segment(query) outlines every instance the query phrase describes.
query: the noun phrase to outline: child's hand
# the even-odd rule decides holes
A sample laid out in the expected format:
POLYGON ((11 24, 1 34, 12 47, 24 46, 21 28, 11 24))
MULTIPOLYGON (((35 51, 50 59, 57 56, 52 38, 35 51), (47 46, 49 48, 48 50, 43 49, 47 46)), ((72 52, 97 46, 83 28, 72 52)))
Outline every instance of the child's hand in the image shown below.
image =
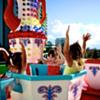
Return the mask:
POLYGON ((17 66, 11 65, 9 65, 9 69, 11 72, 18 73, 18 71, 17 66))
POLYGON ((57 52, 60 53, 62 52, 62 48, 60 44, 57 46, 57 52))
POLYGON ((87 35, 83 34, 83 41, 85 41, 85 42, 89 40, 91 36, 90 33, 85 34, 87 35))
POLYGON ((21 45, 21 48, 23 51, 24 45, 20 40, 19 44, 21 45))

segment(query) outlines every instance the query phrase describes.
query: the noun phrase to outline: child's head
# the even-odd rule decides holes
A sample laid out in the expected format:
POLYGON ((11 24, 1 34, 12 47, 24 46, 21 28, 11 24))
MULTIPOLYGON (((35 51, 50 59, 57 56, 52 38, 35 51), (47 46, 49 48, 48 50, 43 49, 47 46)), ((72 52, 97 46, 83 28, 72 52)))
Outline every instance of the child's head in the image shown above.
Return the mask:
MULTIPOLYGON (((23 44, 23 43, 20 42, 21 48, 22 51, 20 52, 11 53, 9 57, 9 58, 11 69, 17 70, 16 72, 21 73, 25 70, 26 66, 26 53, 25 48, 23 44)), ((14 70, 10 70, 12 71, 14 70)))
POLYGON ((51 55, 51 57, 55 57, 55 50, 53 49, 51 49, 48 53, 49 58, 51 55))
POLYGON ((59 65, 63 63, 64 63, 64 59, 62 58, 62 54, 61 50, 57 47, 56 47, 52 49, 48 52, 48 60, 50 63, 51 64, 55 64, 59 65))
POLYGON ((55 60, 56 56, 55 51, 56 50, 52 49, 48 52, 47 61, 47 63, 50 64, 55 64, 55 60))
POLYGON ((11 69, 15 69, 18 70, 18 73, 21 73, 22 69, 22 53, 20 52, 15 52, 17 53, 12 53, 10 56, 11 62, 12 60, 12 64, 11 67, 10 65, 11 69))
POLYGON ((6 77, 5 76, 6 72, 8 71, 7 60, 9 55, 7 51, 5 50, 7 49, 1 48, 0 49, 0 78, 6 77))
POLYGON ((0 61, 4 61, 7 62, 8 56, 10 55, 4 51, 5 49, 3 48, 2 50, 0 50, 0 61), (4 49, 4 50, 3 50, 4 49))
POLYGON ((71 45, 70 46, 70 52, 72 56, 73 60, 76 60, 81 58, 82 56, 82 52, 81 47, 77 41, 76 43, 75 43, 71 45))

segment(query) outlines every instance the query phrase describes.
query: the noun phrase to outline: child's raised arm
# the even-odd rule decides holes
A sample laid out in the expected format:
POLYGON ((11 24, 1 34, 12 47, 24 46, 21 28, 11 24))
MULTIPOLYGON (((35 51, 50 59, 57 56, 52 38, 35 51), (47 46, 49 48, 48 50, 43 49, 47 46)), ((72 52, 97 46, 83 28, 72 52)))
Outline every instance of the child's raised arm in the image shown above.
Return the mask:
POLYGON ((26 64, 27 64, 26 61, 26 53, 25 48, 22 42, 20 42, 21 47, 22 51, 22 71, 25 70, 26 64))
POLYGON ((84 50, 82 50, 83 56, 85 54, 86 50, 86 43, 90 38, 91 37, 90 33, 85 34, 87 35, 83 34, 83 45, 82 49, 84 50))
POLYGON ((65 58, 69 66, 73 65, 72 64, 72 59, 71 55, 69 51, 70 50, 69 39, 69 34, 70 26, 68 26, 68 28, 66 32, 66 36, 64 46, 64 52, 63 50, 65 58))
POLYGON ((59 65, 60 65, 65 63, 65 59, 64 56, 62 52, 62 48, 60 44, 56 47, 57 49, 57 55, 58 53, 57 61, 59 65), (59 60, 59 58, 60 58, 60 59, 59 60))

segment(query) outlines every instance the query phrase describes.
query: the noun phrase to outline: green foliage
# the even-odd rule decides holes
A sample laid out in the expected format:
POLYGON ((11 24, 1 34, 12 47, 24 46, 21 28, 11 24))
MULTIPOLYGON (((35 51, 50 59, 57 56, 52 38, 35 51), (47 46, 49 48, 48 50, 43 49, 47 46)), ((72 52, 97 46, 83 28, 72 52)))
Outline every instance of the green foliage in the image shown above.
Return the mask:
POLYGON ((47 43, 45 47, 44 54, 45 55, 47 55, 50 49, 52 49, 53 44, 52 43, 51 41, 47 41, 47 43))
POLYGON ((95 48, 96 49, 91 49, 87 48, 85 56, 87 58, 92 58, 97 59, 95 58, 100 58, 100 50, 98 50, 95 48))
POLYGON ((1 64, 0 62, 0 74, 5 74, 8 70, 8 68, 6 64, 1 64))
POLYGON ((98 54, 96 49, 93 50, 92 58, 96 59, 97 57, 98 59, 98 54))

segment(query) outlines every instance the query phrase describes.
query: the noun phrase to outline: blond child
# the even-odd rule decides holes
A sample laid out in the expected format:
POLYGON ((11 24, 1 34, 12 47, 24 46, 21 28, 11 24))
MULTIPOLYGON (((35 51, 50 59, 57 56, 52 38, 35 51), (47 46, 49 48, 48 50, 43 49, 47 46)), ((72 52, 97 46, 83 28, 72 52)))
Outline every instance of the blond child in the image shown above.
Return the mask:
POLYGON ((59 65, 64 64, 64 62, 65 60, 61 50, 61 46, 60 45, 56 46, 57 47, 50 49, 52 50, 49 50, 47 58, 43 58, 43 63, 45 63, 49 65, 59 65))

